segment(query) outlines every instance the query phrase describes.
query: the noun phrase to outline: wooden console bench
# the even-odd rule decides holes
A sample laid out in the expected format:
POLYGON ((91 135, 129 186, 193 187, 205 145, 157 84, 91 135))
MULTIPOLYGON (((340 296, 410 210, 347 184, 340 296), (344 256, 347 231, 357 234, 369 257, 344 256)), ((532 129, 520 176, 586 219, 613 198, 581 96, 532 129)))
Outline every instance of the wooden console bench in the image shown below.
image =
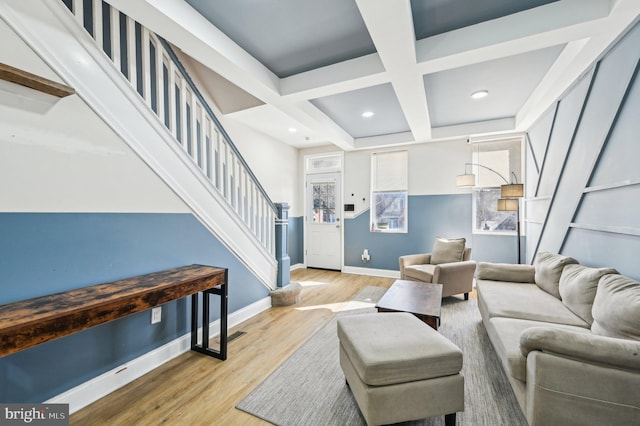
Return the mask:
POLYGON ((227 355, 227 300, 228 296, 227 281, 227 269, 201 265, 191 265, 135 277, 7 304, 0 306, 0 357, 61 337, 178 299, 191 295, 191 349, 224 360, 227 355), (211 294, 220 295, 220 343, 218 351, 209 347, 209 298, 211 294), (203 331, 202 336, 202 344, 198 343, 198 299, 202 305, 201 313, 203 331))

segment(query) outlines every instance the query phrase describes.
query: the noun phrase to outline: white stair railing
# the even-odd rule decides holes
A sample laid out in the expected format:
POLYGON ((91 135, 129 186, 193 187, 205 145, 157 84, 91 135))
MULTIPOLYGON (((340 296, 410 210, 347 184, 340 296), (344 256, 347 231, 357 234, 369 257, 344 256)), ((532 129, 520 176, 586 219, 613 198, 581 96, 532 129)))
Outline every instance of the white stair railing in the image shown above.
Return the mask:
POLYGON ((185 153, 227 203, 229 207, 271 256, 275 256, 275 228, 276 208, 221 125, 206 101, 166 41, 102 0, 62 0, 78 21, 86 30, 172 135, 185 153))

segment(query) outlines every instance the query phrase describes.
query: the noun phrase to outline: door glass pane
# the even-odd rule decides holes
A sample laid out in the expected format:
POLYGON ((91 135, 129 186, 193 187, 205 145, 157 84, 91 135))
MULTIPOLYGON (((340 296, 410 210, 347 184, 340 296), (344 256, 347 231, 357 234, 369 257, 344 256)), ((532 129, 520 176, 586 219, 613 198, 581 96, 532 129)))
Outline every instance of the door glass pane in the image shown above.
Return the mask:
POLYGON ((323 182, 321 183, 313 183, 313 223, 319 224, 326 223, 332 223, 336 222, 335 205, 335 194, 336 186, 335 182, 323 182))

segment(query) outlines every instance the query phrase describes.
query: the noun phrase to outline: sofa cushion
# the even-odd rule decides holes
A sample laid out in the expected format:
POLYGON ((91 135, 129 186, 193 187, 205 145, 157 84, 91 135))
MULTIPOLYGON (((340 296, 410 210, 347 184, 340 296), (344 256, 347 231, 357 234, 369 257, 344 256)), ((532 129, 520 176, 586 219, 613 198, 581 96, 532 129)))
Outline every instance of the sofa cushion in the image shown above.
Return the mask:
POLYGON ((560 299, 559 286, 559 281, 564 267, 569 264, 577 264, 578 261, 570 257, 544 252, 539 252, 536 256, 534 264, 535 268, 535 283, 541 288, 548 293, 559 299, 560 299))
POLYGON ((463 260, 465 245, 466 241, 465 238, 453 239, 445 239, 440 237, 436 237, 431 255, 431 264, 435 265, 445 263, 457 262, 463 260))
POLYGON ((589 324, 572 312, 559 300, 542 290, 535 284, 501 282, 497 281, 477 280, 476 286, 480 309, 487 318, 498 317, 506 317, 576 326, 585 328, 589 328, 589 324))
POLYGON ((476 275, 477 279, 480 279, 496 281, 519 282, 524 283, 535 283, 535 268, 529 265, 495 263, 479 262, 477 266, 476 275))
POLYGON ((562 301, 570 310, 590 324, 594 323, 591 311, 597 288, 599 282, 601 277, 608 274, 617 274, 616 270, 612 268, 593 268, 575 264, 571 264, 565 266, 562 272, 559 283, 559 291, 562 301))
POLYGON ((594 334, 612 337, 640 340, 640 282, 621 275, 605 275, 600 280, 592 308, 593 322, 591 329, 594 334))
POLYGON ((537 327, 546 327, 556 329, 560 329, 582 333, 591 334, 589 330, 585 328, 559 324, 543 323, 535 321, 507 318, 491 318, 488 323, 487 331, 506 373, 515 379, 526 382, 526 358, 522 353, 520 346, 520 340, 522 332, 528 328, 537 327))
POLYGON ((404 272, 404 277, 408 279, 431 283, 433 279, 434 272, 437 265, 425 264, 420 265, 413 265, 405 267, 404 272))

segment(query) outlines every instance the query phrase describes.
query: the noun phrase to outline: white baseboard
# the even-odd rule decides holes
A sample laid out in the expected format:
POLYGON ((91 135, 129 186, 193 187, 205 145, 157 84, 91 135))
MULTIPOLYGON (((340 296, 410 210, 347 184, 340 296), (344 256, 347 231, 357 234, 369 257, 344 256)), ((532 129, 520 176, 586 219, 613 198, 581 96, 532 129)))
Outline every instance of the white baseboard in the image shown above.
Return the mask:
MULTIPOLYGON (((137 358, 113 369, 54 397, 44 403, 62 403, 69 404, 69 412, 72 414, 151 371, 174 358, 190 350, 190 332, 176 339, 137 358)), ((266 297, 230 314, 228 318, 228 328, 235 326, 271 307, 271 297, 266 297)), ((217 320, 210 324, 210 337, 220 334, 220 322, 217 320)), ((201 328, 198 336, 201 338, 201 328)))
POLYGON ((400 271, 392 270, 387 270, 370 268, 356 267, 348 266, 344 266, 342 270, 343 273, 358 274, 358 275, 375 276, 399 279, 400 277, 400 271))
POLYGON ((302 263, 298 263, 298 264, 293 265, 290 267, 290 271, 293 271, 298 269, 302 269, 306 268, 306 265, 302 263))

